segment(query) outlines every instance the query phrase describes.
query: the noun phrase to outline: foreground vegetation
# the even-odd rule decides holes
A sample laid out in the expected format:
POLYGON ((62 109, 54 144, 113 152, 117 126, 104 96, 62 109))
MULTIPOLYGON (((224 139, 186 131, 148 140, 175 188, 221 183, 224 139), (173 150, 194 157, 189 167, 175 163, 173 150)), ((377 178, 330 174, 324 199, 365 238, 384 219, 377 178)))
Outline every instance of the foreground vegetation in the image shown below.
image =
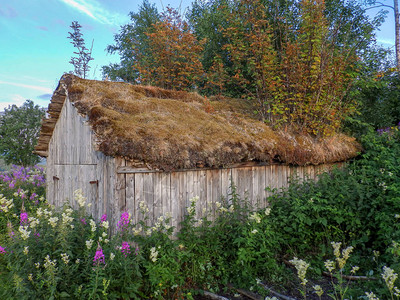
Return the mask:
MULTIPOLYGON (((289 189, 275 193, 268 200, 271 206, 255 212, 234 193, 215 204, 220 212, 213 224, 207 218, 196 219, 194 198, 179 232, 174 239, 169 216, 161 216, 153 227, 147 227, 144 221, 137 225, 128 213, 123 213, 117 226, 117 233, 111 237, 106 214, 98 223, 84 213, 88 204, 79 190, 75 196, 80 206, 78 210, 71 209, 67 204, 62 209, 53 209, 45 201, 43 170, 36 168, 28 169, 16 167, 0 176, 1 187, 0 208, 0 292, 1 299, 59 299, 63 298, 86 299, 191 299, 198 291, 227 292, 228 285, 268 295, 263 285, 283 294, 291 294, 298 298, 303 297, 331 295, 334 299, 374 299, 373 294, 382 299, 395 299, 399 294, 397 279, 400 249, 400 135, 397 128, 366 134, 362 141, 366 152, 360 159, 349 164, 346 168, 322 175, 319 182, 293 182, 289 189), (352 275, 353 282, 341 275, 352 275)), ((142 202, 139 209, 146 216, 147 206, 142 202)))

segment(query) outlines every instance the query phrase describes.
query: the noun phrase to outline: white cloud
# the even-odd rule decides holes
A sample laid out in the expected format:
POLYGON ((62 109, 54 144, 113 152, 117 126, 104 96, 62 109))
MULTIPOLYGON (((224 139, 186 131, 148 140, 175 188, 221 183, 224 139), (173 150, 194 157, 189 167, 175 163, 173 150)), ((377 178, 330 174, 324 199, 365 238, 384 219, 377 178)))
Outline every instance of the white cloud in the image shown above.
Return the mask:
POLYGON ((395 44, 393 40, 389 39, 383 39, 379 38, 378 37, 377 42, 381 44, 394 46, 394 44, 395 44))
POLYGON ((126 21, 126 16, 123 16, 117 13, 112 13, 106 10, 101 4, 94 0, 60 0, 67 5, 75 9, 88 16, 94 20, 102 24, 115 25, 119 25, 126 21))
POLYGON ((20 83, 4 81, 0 80, 0 84, 9 85, 24 88, 36 90, 41 92, 46 93, 52 94, 53 92, 53 90, 52 89, 41 86, 24 84, 20 83))
POLYGON ((0 111, 4 111, 4 109, 9 107, 10 106, 14 105, 18 106, 18 107, 22 105, 26 100, 23 96, 16 94, 15 94, 10 97, 11 98, 10 101, 0 101, 0 111))

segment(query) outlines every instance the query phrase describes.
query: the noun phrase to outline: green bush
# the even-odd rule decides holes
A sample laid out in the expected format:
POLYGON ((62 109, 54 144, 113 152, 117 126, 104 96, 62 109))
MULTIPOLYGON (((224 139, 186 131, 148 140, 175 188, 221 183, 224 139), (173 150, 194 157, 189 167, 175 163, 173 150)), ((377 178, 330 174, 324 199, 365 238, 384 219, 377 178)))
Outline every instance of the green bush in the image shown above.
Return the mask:
POLYGON ((193 198, 177 234, 171 226, 171 216, 160 216, 154 226, 148 226, 146 203, 141 202, 139 208, 145 219, 137 224, 126 211, 120 216, 116 234, 110 236, 105 214, 99 223, 85 214, 86 204, 82 192, 77 191, 75 197, 80 209, 74 210, 67 205, 56 210, 45 202, 43 171, 37 168, 29 169, 14 167, 10 172, 0 174, 0 276, 0 299, 63 298, 86 299, 190 299, 201 290, 218 291, 230 283, 239 288, 255 290, 259 281, 265 281, 274 286, 298 286, 304 295, 313 293, 311 282, 307 283, 305 275, 296 281, 295 270, 284 266, 291 260, 297 269, 307 265, 302 259, 310 262, 308 278, 312 280, 327 270, 326 260, 334 258, 340 267, 339 259, 345 255, 332 250, 332 245, 340 245, 344 249, 354 248, 344 267, 334 270, 336 278, 326 293, 359 297, 367 291, 374 291, 379 297, 388 298, 395 293, 394 285, 390 290, 389 274, 394 282, 400 269, 400 142, 400 134, 396 128, 371 134, 363 136, 364 155, 343 168, 321 175, 318 182, 310 181, 300 182, 294 179, 290 187, 268 198, 270 206, 260 211, 250 207, 245 199, 240 199, 232 185, 232 193, 214 204, 215 218, 212 222, 208 211, 202 219, 195 210, 197 198, 193 198), (378 280, 349 285, 341 278, 342 274, 375 276, 378 280), (354 266, 359 266, 360 270, 355 271, 354 266))

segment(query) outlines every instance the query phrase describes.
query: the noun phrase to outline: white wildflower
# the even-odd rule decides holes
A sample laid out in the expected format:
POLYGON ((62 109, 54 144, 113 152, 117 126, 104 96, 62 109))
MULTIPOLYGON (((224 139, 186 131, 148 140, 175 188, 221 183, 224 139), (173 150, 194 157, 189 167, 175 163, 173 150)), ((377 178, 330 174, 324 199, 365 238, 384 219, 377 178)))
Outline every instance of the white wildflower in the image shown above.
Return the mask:
POLYGON ((254 229, 250 232, 253 234, 259 233, 258 232, 258 230, 256 229, 254 229))
POLYGON ((294 265, 297 270, 297 274, 299 279, 301 280, 301 284, 305 286, 307 282, 307 279, 305 279, 306 274, 307 270, 310 265, 306 262, 303 260, 299 259, 296 257, 289 261, 294 265))
POLYGON ((30 235, 31 231, 26 230, 29 228, 26 226, 19 226, 19 231, 21 235, 21 238, 24 240, 28 239, 30 235))
POLYGON ((105 230, 107 230, 109 227, 109 221, 105 221, 101 223, 103 224, 102 225, 105 230))
POLYGON ((150 259, 152 262, 156 262, 157 261, 158 251, 157 252, 155 247, 152 247, 150 250, 150 259))
POLYGON ((351 273, 356 273, 359 269, 359 267, 357 266, 353 266, 351 270, 351 273))
POLYGON ((144 214, 149 212, 149 210, 145 202, 144 201, 140 201, 139 204, 139 209, 142 214, 144 214))
POLYGON ((91 231, 94 232, 96 231, 96 224, 94 220, 92 218, 91 220, 90 218, 89 223, 91 227, 91 231))
POLYGON ((400 297, 400 289, 398 287, 394 287, 394 294, 397 298, 400 297))
POLYGON ((33 275, 31 272, 28 276, 28 280, 31 281, 33 281, 33 275))
POLYGON ((328 271, 331 272, 335 269, 335 263, 333 262, 334 261, 328 260, 324 262, 324 264, 328 271))
POLYGON ((271 208, 269 207, 265 209, 265 215, 268 216, 269 216, 271 212, 271 208))
POLYGON ((75 262, 75 264, 79 264, 80 263, 80 259, 78 257, 75 262))
POLYGON ((340 257, 340 252, 341 242, 331 242, 331 244, 334 250, 334 254, 336 258, 340 257))
POLYGON ((43 215, 43 211, 42 208, 38 208, 36 211, 36 215, 39 217, 41 217, 43 215))
POLYGON ((394 270, 388 267, 384 266, 383 268, 383 272, 381 275, 385 282, 391 294, 394 287, 394 283, 398 277, 398 274, 394 272, 394 270))
POLYGON ((37 218, 33 217, 29 217, 28 220, 29 220, 29 224, 31 228, 36 228, 36 227, 40 222, 37 218))
POLYGON ((81 189, 79 189, 74 192, 74 198, 77 202, 80 208, 84 207, 86 203, 86 198, 84 197, 81 189))
POLYGON ((90 250, 91 249, 93 244, 93 240, 91 239, 85 242, 86 244, 87 249, 90 250))
POLYGON ((65 225, 67 225, 73 221, 73 219, 70 215, 66 213, 62 213, 62 223, 65 225))
POLYGON ((66 266, 69 262, 69 258, 68 254, 64 253, 61 253, 61 258, 65 264, 66 266))
POLYGON ((29 251, 29 246, 25 246, 23 252, 25 255, 28 255, 29 251))
POLYGON ((35 263, 35 266, 38 270, 40 267, 40 262, 36 262, 38 263, 35 263))
POLYGON ((251 215, 250 215, 249 219, 252 220, 253 220, 257 223, 260 223, 261 222, 261 218, 259 214, 255 212, 251 215))
POLYGON ((136 228, 133 229, 133 233, 136 237, 138 235, 142 232, 142 228, 140 225, 139 228, 136 229, 136 228))
POLYGON ((368 300, 379 300, 379 299, 373 292, 367 293, 369 292, 365 292, 366 296, 367 296, 368 300))
POLYGON ((228 209, 230 213, 233 213, 234 211, 234 205, 230 205, 229 209, 228 209))
POLYGON ((57 218, 59 217, 50 217, 48 221, 49 221, 49 223, 53 228, 57 226, 57 223, 59 219, 57 218))
POLYGON ((48 254, 45 258, 44 267, 47 269, 51 267, 56 267, 56 260, 53 261, 51 260, 49 255, 48 254))
POLYGON ((110 260, 114 260, 115 256, 114 252, 113 254, 112 252, 110 255, 110 260))
POLYGON ((313 288, 315 293, 320 297, 322 296, 323 292, 323 291, 320 285, 314 285, 313 288))

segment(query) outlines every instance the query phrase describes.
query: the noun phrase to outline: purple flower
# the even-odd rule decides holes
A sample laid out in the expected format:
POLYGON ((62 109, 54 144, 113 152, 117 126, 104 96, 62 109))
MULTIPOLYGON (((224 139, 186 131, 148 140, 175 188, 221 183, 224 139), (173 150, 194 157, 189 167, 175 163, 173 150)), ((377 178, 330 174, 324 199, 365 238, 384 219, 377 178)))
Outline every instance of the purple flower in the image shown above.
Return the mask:
POLYGON ((93 261, 94 266, 96 263, 97 265, 101 263, 104 264, 105 264, 105 256, 104 256, 102 248, 99 246, 96 251, 93 261))
POLYGON ((121 251, 124 256, 127 257, 127 255, 131 253, 130 250, 130 246, 128 242, 122 242, 121 251))
POLYGON ((6 253, 5 248, 4 248, 0 246, 0 252, 1 254, 5 254, 6 253))
POLYGON ((107 215, 105 214, 103 214, 101 218, 101 222, 105 222, 107 219, 107 215))
POLYGON ((137 246, 135 250, 135 255, 138 255, 139 253, 139 248, 137 246))
POLYGON ((128 212, 124 212, 124 214, 123 212, 120 218, 120 221, 118 221, 117 225, 117 229, 118 227, 122 232, 127 227, 130 221, 129 218, 129 214, 128 212))
POLYGON ((13 181, 11 181, 9 185, 9 188, 14 188, 15 186, 15 182, 13 181))
POLYGON ((32 193, 29 199, 32 200, 34 200, 37 195, 36 193, 32 193))
POLYGON ((87 224, 85 220, 85 218, 83 218, 80 220, 82 224, 86 225, 87 224))
POLYGON ((28 222, 28 214, 26 212, 22 212, 20 215, 20 222, 21 226, 23 224, 27 224, 28 222))

